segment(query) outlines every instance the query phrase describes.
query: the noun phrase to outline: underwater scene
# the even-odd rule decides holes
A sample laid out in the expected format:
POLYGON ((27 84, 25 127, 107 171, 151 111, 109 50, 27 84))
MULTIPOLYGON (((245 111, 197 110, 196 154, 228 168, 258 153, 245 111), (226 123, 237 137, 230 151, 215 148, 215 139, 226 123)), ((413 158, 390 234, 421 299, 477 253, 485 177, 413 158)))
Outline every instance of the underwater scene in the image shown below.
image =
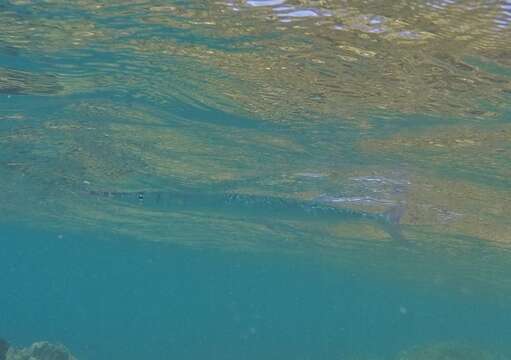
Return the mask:
POLYGON ((2 0, 0 10, 0 360, 132 360, 203 359, 226 360, 511 360, 511 0, 32 0, 2 0))

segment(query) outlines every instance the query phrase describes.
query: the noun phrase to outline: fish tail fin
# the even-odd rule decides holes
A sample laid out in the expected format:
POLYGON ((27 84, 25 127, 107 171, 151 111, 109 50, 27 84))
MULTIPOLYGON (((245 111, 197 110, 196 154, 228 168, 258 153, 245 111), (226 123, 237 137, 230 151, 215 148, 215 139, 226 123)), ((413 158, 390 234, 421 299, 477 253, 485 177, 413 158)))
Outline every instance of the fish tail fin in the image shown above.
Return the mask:
POLYGON ((394 206, 383 213, 385 231, 391 236, 393 240, 401 242, 407 241, 403 235, 400 223, 401 219, 405 212, 405 208, 403 204, 399 204, 394 206))

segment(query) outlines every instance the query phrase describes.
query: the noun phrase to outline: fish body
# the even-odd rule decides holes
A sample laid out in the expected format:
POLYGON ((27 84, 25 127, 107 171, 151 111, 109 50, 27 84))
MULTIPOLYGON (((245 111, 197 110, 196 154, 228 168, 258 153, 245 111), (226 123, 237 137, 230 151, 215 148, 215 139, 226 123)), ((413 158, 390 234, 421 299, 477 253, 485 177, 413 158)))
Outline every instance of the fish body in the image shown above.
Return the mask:
POLYGON ((394 240, 402 240, 399 222, 403 212, 402 208, 396 206, 385 212, 381 213, 367 212, 346 207, 340 207, 318 200, 303 200, 272 196, 265 196, 226 192, 176 191, 162 191, 118 192, 90 191, 88 195, 110 198, 114 200, 160 210, 175 212, 211 211, 229 217, 259 220, 264 219, 302 221, 318 220, 332 223, 360 221, 367 221, 379 224, 394 240))

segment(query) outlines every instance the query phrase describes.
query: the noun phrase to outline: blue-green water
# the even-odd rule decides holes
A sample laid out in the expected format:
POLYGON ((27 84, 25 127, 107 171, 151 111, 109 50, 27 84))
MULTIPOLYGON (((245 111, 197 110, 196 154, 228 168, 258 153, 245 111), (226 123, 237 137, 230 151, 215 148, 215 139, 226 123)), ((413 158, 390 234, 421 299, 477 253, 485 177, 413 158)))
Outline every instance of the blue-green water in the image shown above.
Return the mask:
POLYGON ((40 338, 63 342, 73 349, 76 356, 87 359, 130 358, 165 359, 169 358, 268 359, 335 359, 353 356, 394 356, 403 349, 430 342, 458 341, 495 350, 509 351, 509 306, 488 299, 428 292, 416 286, 406 286, 375 276, 368 276, 362 271, 342 272, 318 258, 308 261, 277 256, 232 255, 213 251, 189 250, 168 246, 125 241, 117 238, 105 243, 83 235, 60 239, 52 233, 36 234, 13 228, 3 230, 2 275, 2 329, 14 343, 25 344, 40 338))
POLYGON ((208 2, 95 0, 65 1, 10 0, 0 3, 0 285, 0 338, 12 344, 6 360, 23 360, 20 349, 40 340, 63 344, 79 359, 377 359, 402 360, 507 359, 511 357, 511 144, 511 4, 506 0, 472 3, 461 1, 320 1, 251 0, 208 2))

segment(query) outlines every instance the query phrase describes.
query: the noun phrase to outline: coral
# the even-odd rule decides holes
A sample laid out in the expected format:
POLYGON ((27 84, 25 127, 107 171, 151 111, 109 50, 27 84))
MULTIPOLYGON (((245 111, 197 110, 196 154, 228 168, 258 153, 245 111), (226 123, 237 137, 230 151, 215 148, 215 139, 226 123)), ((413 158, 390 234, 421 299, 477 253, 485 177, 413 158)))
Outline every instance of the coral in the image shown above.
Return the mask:
POLYGON ((6 360, 77 360, 63 345, 59 344, 52 344, 48 342, 42 341, 32 344, 30 347, 21 349, 16 349, 12 347, 8 349, 6 356, 6 360))
POLYGON ((6 359, 6 355, 9 348, 9 345, 7 341, 1 338, 0 339, 0 360, 4 360, 6 359))

